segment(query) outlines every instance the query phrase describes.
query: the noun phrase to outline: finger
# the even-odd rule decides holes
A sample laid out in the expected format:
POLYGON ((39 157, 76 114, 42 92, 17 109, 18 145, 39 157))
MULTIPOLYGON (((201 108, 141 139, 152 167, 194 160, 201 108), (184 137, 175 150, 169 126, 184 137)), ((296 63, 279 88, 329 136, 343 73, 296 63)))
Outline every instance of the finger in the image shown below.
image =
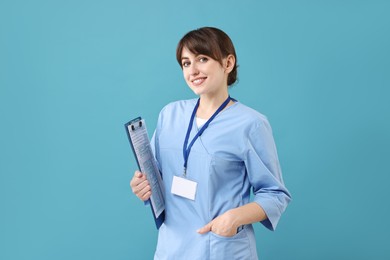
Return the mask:
POLYGON ((150 185, 146 185, 145 187, 138 192, 138 194, 140 197, 144 197, 146 193, 151 192, 151 188, 150 185))
POLYGON ((142 177, 143 176, 142 172, 138 171, 135 171, 135 172, 134 176, 138 178, 142 177))
POLYGON ((210 231, 211 231, 212 223, 213 222, 209 222, 209 223, 196 231, 200 234, 204 234, 210 231))
MULTIPOLYGON (((144 190, 148 185, 149 187, 149 182, 146 180, 144 180, 140 182, 133 186, 132 185, 132 190, 136 195, 140 195, 141 192, 141 194, 146 193, 141 191, 144 190)), ((149 189, 150 191, 150 186, 149 189)))
POLYGON ((138 170, 134 175, 131 181, 130 182, 130 187, 134 188, 135 187, 139 185, 141 183, 146 180, 146 176, 140 172, 138 170))
POLYGON ((150 192, 152 191, 147 191, 143 196, 139 197, 141 200, 145 201, 149 199, 152 193, 150 192))
POLYGON ((149 185, 146 185, 144 188, 138 191, 135 191, 134 193, 140 200, 145 201, 149 199, 151 195, 151 189, 149 185))
POLYGON ((146 174, 143 173, 139 171, 135 171, 133 178, 134 179, 146 179, 146 174))

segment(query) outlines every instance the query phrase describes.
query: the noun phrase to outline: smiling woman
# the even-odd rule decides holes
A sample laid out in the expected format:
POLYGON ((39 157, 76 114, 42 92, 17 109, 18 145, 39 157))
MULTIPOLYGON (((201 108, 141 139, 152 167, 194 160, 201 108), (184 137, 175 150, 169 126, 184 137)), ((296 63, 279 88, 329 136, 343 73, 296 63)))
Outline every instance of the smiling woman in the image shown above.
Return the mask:
POLYGON ((227 97, 227 81, 226 74, 230 73, 235 63, 235 59, 233 55, 230 55, 222 60, 221 64, 217 61, 203 54, 198 55, 194 54, 186 48, 183 48, 182 53, 182 65, 184 77, 189 87, 193 90, 195 94, 207 96, 211 98, 211 96, 218 96, 227 97))
MULTIPOLYGON (((252 223, 260 222, 270 230, 274 230, 291 197, 283 182, 275 144, 273 138, 271 128, 265 116, 230 97, 227 89, 237 80, 237 59, 233 44, 227 34, 217 28, 205 27, 187 33, 180 41, 177 48, 176 57, 183 71, 184 80, 199 98, 174 102, 164 107, 160 114, 151 143, 164 182, 166 207, 165 220, 159 230, 158 242, 154 259, 258 259, 252 223), (250 201, 250 190, 254 192, 254 200, 250 201), (176 192, 185 189, 184 193, 176 192)), ((130 183, 132 191, 143 201, 149 199, 151 192, 149 184, 144 174, 136 171, 130 183)))
POLYGON ((234 59, 234 64, 231 71, 228 74, 228 80, 227 85, 230 86, 236 82, 237 78, 237 65, 236 54, 234 46, 231 40, 227 34, 220 30, 216 28, 205 27, 198 30, 191 31, 193 32, 187 34, 182 38, 177 47, 176 56, 178 63, 184 67, 184 64, 182 64, 183 53, 183 49, 186 48, 190 52, 197 55, 202 54, 209 57, 223 65, 223 59, 231 55, 234 59))

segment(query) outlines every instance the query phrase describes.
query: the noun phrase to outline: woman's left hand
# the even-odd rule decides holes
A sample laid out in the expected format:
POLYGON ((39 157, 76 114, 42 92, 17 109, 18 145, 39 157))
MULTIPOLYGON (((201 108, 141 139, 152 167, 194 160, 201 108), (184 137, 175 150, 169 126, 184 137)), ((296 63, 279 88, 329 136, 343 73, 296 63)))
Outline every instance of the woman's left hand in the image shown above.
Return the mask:
POLYGON ((236 219, 237 219, 234 214, 233 211, 230 210, 217 217, 203 227, 196 231, 200 234, 204 234, 211 231, 212 232, 218 235, 226 237, 231 237, 237 234, 237 229, 240 225, 236 223, 236 219))

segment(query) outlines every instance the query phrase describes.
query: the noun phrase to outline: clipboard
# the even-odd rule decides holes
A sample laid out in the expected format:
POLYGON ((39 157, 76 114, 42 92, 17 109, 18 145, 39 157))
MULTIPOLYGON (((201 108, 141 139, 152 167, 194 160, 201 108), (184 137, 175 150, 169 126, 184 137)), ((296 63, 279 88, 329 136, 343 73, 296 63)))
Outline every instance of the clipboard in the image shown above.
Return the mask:
POLYGON ((164 189, 161 175, 157 166, 151 147, 146 127, 145 120, 140 117, 138 117, 125 124, 126 132, 139 169, 143 173, 144 173, 151 187, 152 195, 146 203, 150 204, 157 229, 159 229, 165 218, 165 210, 164 189))

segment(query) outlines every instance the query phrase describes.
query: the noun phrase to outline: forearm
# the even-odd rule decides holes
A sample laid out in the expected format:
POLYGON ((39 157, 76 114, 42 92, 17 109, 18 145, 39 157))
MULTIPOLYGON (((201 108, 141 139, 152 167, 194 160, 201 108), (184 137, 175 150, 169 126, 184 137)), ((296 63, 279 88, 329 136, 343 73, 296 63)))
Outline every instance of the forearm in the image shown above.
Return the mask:
POLYGON ((240 207, 229 210, 223 214, 217 217, 207 224, 201 228, 197 230, 198 233, 203 234, 212 231, 217 234, 223 236, 230 237, 236 234, 239 227, 243 225, 261 221, 266 219, 267 217, 263 209, 256 203, 252 202, 240 207))
POLYGON ((268 218, 264 210, 257 203, 253 202, 252 202, 245 205, 229 210, 229 214, 231 214, 235 224, 238 227, 246 224, 250 224, 261 221, 262 221, 268 218))

